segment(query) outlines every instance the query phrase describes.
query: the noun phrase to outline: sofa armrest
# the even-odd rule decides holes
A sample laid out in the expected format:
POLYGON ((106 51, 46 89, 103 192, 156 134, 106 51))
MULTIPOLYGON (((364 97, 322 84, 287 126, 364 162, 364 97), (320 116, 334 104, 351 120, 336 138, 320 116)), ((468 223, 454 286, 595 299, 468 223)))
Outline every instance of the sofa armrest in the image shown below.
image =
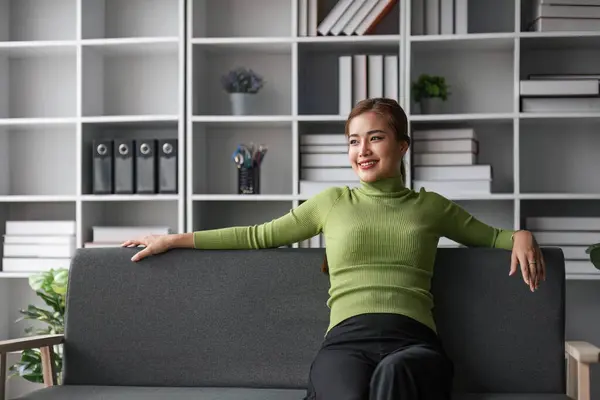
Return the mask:
POLYGON ((0 354, 4 354, 16 351, 20 351, 29 349, 42 348, 61 344, 64 339, 64 334, 57 334, 55 335, 41 335, 0 341, 0 354))
POLYGON ((600 348, 590 343, 582 341, 569 341, 565 343, 565 348, 567 360, 567 394, 570 398, 578 400, 591 400, 590 385, 590 364, 600 362, 600 348))
POLYGON ((7 353, 31 349, 39 348, 41 353, 42 363, 42 369, 45 386, 51 386, 56 384, 56 372, 54 369, 54 364, 51 360, 53 355, 53 346, 62 344, 64 339, 64 335, 59 334, 55 335, 42 335, 15 339, 0 341, 0 400, 5 400, 6 392, 6 385, 7 353))

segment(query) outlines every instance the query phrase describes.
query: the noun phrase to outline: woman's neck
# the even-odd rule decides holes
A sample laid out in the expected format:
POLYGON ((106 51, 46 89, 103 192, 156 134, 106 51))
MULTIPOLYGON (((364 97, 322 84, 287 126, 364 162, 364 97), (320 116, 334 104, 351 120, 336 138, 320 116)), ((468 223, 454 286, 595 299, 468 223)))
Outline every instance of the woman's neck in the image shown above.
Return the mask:
POLYGON ((403 193, 407 190, 405 183, 401 175, 398 175, 390 177, 380 178, 374 181, 365 182, 361 180, 361 189, 365 194, 374 195, 381 195, 386 196, 403 193))

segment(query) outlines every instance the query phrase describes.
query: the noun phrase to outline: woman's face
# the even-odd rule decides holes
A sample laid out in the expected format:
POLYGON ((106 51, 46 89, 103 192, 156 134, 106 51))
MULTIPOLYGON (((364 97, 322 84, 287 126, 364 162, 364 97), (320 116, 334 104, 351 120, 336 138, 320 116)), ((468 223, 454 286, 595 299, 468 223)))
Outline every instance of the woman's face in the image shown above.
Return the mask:
POLYGON ((372 182, 379 179, 397 176, 400 172, 400 163, 408 148, 407 142, 397 141, 394 132, 389 127, 384 119, 375 113, 367 112, 353 118, 349 124, 348 139, 349 146, 348 151, 349 158, 352 168, 361 180, 367 182, 372 182))

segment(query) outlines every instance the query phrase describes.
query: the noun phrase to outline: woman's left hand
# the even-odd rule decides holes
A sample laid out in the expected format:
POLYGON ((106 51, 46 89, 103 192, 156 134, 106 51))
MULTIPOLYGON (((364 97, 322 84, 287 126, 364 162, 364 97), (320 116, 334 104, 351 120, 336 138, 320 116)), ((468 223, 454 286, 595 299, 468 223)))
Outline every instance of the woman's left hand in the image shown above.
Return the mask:
POLYGON ((514 240, 511 261, 511 267, 509 275, 514 275, 517 270, 517 266, 520 266, 524 281, 529 285, 532 292, 538 289, 540 280, 545 280, 546 275, 545 264, 542 253, 532 233, 525 230, 520 230, 514 234, 513 239, 514 240))

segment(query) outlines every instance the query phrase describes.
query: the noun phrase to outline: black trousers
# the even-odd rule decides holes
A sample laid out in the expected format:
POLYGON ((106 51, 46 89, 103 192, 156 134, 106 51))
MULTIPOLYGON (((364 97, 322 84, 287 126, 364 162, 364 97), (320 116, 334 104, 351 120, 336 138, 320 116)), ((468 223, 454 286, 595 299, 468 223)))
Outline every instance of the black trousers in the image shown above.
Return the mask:
POLYGON ((409 317, 393 314, 364 314, 347 319, 329 331, 310 368, 309 383, 306 400, 449 400, 451 396, 454 367, 452 362, 446 354, 436 333, 425 325, 409 317))

